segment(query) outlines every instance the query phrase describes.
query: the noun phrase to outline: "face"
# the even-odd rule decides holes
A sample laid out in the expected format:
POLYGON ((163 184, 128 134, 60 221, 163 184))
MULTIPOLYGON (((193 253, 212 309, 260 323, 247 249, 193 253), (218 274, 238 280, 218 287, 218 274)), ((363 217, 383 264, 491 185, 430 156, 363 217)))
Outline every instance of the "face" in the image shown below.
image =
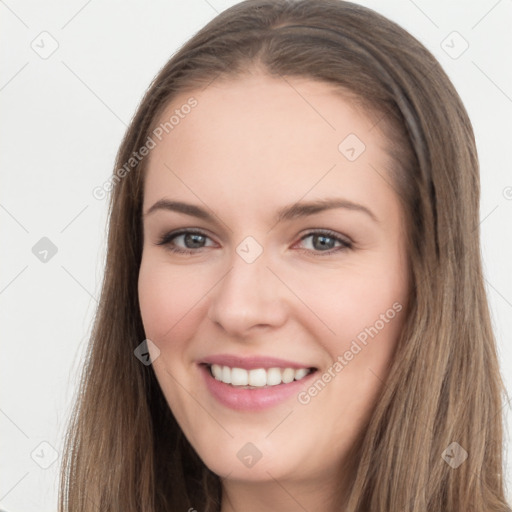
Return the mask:
POLYGON ((180 108, 180 122, 154 140, 145 177, 143 209, 144 246, 139 278, 139 300, 146 337, 155 344, 153 368, 164 395, 183 432, 207 466, 217 474, 238 481, 331 481, 366 422, 382 389, 405 316, 408 295, 407 266, 403 213, 384 168, 387 164, 384 142, 370 117, 326 83, 303 79, 280 80, 258 74, 230 81, 215 81, 203 90, 177 96, 161 118, 164 123, 180 108), (193 108, 182 108, 193 97, 197 103, 193 108))

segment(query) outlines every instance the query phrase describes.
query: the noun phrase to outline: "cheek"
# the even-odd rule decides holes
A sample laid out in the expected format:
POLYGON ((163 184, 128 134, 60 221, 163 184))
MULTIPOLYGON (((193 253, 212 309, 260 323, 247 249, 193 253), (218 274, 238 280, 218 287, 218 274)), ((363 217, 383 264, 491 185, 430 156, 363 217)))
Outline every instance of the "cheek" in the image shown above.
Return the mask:
POLYGON ((381 315, 385 316, 384 320, 386 324, 385 331, 391 331, 390 327, 400 315, 396 310, 405 308, 405 303, 407 290, 402 276, 391 268, 380 265, 361 265, 328 270, 329 272, 304 273, 300 279, 295 279, 294 293, 306 305, 308 310, 306 318, 311 318, 311 327, 320 323, 329 328, 324 332, 328 332, 339 341, 348 341, 376 323, 379 328, 382 324, 381 315))
POLYGON ((306 326, 333 362, 342 357, 343 370, 333 369, 337 382, 332 389, 338 389, 342 395, 344 389, 357 389, 361 404, 355 398, 354 409, 366 403, 370 404, 385 378, 389 369, 398 338, 405 322, 408 289, 403 267, 384 258, 363 266, 331 270, 331 279, 310 276, 302 282, 297 294, 315 314, 309 312, 301 317, 302 326, 306 326))
POLYGON ((205 283, 201 288, 202 280, 195 276, 187 269, 183 267, 176 267, 171 269, 168 265, 163 264, 156 259, 143 256, 138 279, 138 290, 141 315, 146 335, 149 339, 160 340, 177 335, 190 320, 208 289, 205 283))

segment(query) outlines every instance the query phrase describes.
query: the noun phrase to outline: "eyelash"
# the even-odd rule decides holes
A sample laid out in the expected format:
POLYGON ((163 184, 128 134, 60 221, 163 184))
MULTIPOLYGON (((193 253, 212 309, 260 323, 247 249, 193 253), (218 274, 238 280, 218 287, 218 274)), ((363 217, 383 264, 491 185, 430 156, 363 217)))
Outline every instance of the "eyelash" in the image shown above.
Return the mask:
MULTIPOLYGON (((341 238, 335 232, 328 230, 317 230, 305 234, 300 240, 301 242, 308 237, 315 235, 319 235, 334 239, 336 242, 340 242, 343 246, 326 251, 318 251, 305 249, 301 249, 301 252, 311 253, 315 256, 324 256, 329 255, 353 248, 352 242, 341 238)), ((186 234, 199 235, 207 238, 211 238, 203 232, 196 230, 182 230, 180 231, 168 233, 162 236, 156 245, 163 246, 165 245, 171 252, 182 254, 192 254, 197 252, 203 248, 193 249, 183 249, 177 248, 171 244, 171 241, 181 235, 188 235, 186 234)))

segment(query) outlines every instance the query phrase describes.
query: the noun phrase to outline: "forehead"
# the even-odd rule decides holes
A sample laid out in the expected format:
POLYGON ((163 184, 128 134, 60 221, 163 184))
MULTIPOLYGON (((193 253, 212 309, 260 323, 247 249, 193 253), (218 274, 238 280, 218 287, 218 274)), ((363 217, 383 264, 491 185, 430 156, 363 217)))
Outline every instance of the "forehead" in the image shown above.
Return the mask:
POLYGON ((153 136, 156 146, 150 152, 145 181, 144 210, 166 194, 196 201, 202 197, 216 206, 226 201, 249 214, 251 198, 265 204, 280 204, 301 199, 315 199, 338 191, 354 200, 367 198, 376 203, 388 201, 391 191, 382 176, 387 161, 384 142, 378 130, 374 129, 375 121, 372 113, 364 111, 355 101, 330 84, 302 78, 275 78, 257 74, 230 80, 216 80, 204 89, 181 94, 173 99, 159 119, 161 140, 153 136), (191 97, 196 102, 193 108, 183 108, 191 103, 191 97))

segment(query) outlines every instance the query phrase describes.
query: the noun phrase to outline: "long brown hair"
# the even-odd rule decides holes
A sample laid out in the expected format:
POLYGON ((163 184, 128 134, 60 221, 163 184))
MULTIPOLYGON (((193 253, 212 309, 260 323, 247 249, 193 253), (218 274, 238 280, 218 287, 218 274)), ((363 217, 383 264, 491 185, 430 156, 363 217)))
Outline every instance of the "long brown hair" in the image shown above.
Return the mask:
POLYGON ((152 369, 133 355, 145 337, 139 309, 137 284, 143 244, 142 222, 143 178, 147 157, 126 168, 126 163, 146 143, 164 109, 177 94, 206 87, 214 80, 234 79, 255 68, 277 78, 300 77, 329 83, 363 106, 385 138, 390 159, 389 179, 404 207, 412 287, 407 320, 397 345, 389 375, 358 448, 357 464, 345 512, 434 512, 507 511, 503 486, 502 399, 506 392, 501 378, 482 272, 479 231, 479 165, 472 126, 458 93, 432 54, 404 29, 370 9, 340 0, 248 0, 223 11, 178 50, 154 79, 127 130, 117 156, 109 208, 108 246, 102 291, 74 409, 70 419, 62 465, 59 502, 59 512, 153 512, 197 510, 220 511, 221 480, 206 467, 185 438, 165 400, 152 369), (450 464, 455 452, 468 455, 460 465, 450 464))

